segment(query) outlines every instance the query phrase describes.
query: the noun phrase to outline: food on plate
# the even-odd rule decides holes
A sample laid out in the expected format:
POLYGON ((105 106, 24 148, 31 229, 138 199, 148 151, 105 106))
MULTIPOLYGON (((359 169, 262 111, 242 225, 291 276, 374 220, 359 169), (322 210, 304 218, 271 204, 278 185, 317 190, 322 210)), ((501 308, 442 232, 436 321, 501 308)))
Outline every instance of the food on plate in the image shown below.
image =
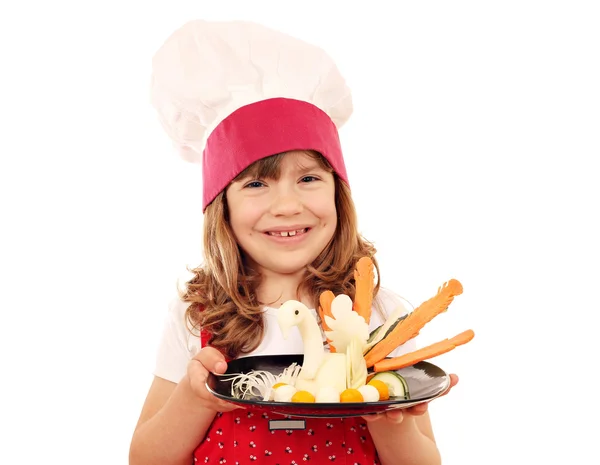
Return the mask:
POLYGON ((379 400, 388 400, 390 396, 389 389, 388 385, 386 383, 379 379, 371 379, 367 384, 372 386, 378 391, 379 395, 379 400))
POLYGON ((353 305, 353 309, 368 323, 370 322, 374 287, 374 269, 372 260, 368 257, 363 257, 358 260, 355 269, 354 274, 356 291, 353 305))
POLYGON ((371 385, 367 384, 358 388, 358 391, 362 396, 365 402, 376 402, 380 400, 379 390, 371 385))
POLYGON ((384 372, 378 373, 371 379, 370 383, 382 383, 386 385, 389 397, 410 399, 408 385, 405 379, 397 373, 393 371, 388 372, 384 372))
POLYGON ((371 348, 365 355, 365 359, 369 368, 386 357, 390 353, 395 349, 416 336, 424 326, 436 316, 446 311, 456 295, 460 295, 463 290, 461 283, 455 279, 451 279, 439 288, 436 295, 420 305, 411 313, 404 318, 380 341, 371 348))
POLYGON ((316 403, 340 403, 340 391, 331 386, 326 386, 318 390, 316 398, 316 403))
POLYGON ((358 389, 349 388, 349 389, 344 390, 340 395, 340 402, 362 402, 365 400, 364 399, 361 393, 358 389))
POLYGON ((274 389, 273 399, 278 402, 291 402, 294 395, 298 392, 297 388, 293 386, 288 384, 284 384, 274 389))
POLYGON ((312 403, 316 402, 315 401, 315 396, 311 393, 307 391, 298 391, 291 397, 291 402, 312 403))
POLYGON ((400 369, 406 367, 411 366, 420 361, 427 360, 452 350, 456 347, 468 343, 474 336, 473 330, 467 330, 452 338, 444 340, 425 347, 404 355, 392 358, 386 358, 374 364, 374 371, 379 372, 400 369))
POLYGON ((410 398, 407 382, 396 370, 414 365, 418 362, 436 357, 472 340, 474 336, 473 330, 467 330, 453 338, 447 339, 398 357, 387 358, 391 352, 419 334, 420 330, 437 315, 446 311, 455 298, 463 292, 462 284, 457 279, 451 279, 438 288, 438 293, 405 316, 403 307, 396 308, 381 326, 370 332, 369 328, 374 288, 374 265, 370 257, 362 257, 357 263, 354 271, 355 285, 354 301, 347 295, 325 291, 320 295, 318 310, 321 324, 305 305, 295 300, 286 301, 277 311, 277 321, 285 339, 293 327, 298 327, 304 346, 304 356, 301 366, 294 363, 277 376, 265 371, 253 371, 249 373, 232 375, 232 396, 242 399, 257 398, 279 402, 317 403, 330 402, 372 402, 410 398), (327 341, 329 351, 323 343, 323 336, 327 341))

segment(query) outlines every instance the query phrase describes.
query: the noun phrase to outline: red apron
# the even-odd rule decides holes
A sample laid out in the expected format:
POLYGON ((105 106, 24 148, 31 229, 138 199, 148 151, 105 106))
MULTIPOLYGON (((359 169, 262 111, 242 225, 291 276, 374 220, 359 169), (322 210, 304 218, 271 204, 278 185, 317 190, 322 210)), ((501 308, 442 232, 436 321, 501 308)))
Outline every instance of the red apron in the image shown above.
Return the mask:
MULTIPOLYGON (((265 465, 295 465, 309 462, 320 464, 333 462, 344 465, 380 465, 374 445, 365 421, 362 417, 337 418, 300 418, 268 413, 257 409, 238 409, 230 412, 217 414, 204 439, 194 452, 194 460, 196 464, 265 465)), ((208 335, 202 333, 202 347, 206 345, 208 335)))

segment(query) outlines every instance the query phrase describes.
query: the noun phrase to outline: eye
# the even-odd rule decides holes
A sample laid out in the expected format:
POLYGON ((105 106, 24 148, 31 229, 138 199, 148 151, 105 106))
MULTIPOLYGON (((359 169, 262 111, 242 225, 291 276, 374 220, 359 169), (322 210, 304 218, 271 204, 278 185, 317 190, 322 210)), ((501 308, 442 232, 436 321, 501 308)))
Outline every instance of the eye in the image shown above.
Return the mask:
POLYGON ((299 310, 295 310, 294 314, 295 312, 295 315, 297 315, 299 314, 299 310))
POLYGON ((315 176, 310 175, 308 176, 303 176, 305 177, 301 178, 301 182, 305 183, 309 183, 320 180, 315 176))
POLYGON ((264 187, 265 185, 262 181, 254 180, 244 185, 244 188, 257 188, 264 187))

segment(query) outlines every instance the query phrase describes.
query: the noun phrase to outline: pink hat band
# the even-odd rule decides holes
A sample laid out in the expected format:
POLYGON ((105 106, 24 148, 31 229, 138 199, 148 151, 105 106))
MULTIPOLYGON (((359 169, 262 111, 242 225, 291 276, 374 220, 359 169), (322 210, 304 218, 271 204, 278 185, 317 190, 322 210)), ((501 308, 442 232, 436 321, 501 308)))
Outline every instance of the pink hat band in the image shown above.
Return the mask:
POLYGON ((245 169, 257 160, 273 155, 292 150, 315 150, 324 156, 341 179, 348 183, 346 168, 343 159, 337 128, 329 116, 316 106, 305 101, 286 98, 271 98, 246 105, 233 112, 217 125, 208 138, 203 154, 203 211, 228 184, 245 169))

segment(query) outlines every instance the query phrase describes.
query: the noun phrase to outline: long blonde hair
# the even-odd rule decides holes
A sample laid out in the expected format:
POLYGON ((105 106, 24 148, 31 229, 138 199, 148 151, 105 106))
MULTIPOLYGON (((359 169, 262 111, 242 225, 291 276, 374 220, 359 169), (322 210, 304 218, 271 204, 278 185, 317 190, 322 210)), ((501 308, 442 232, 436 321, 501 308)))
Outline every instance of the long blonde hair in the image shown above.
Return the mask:
MULTIPOLYGON (((246 264, 244 256, 237 243, 229 223, 225 191, 222 191, 206 209, 204 223, 204 252, 205 262, 202 266, 189 270, 194 276, 186 284, 185 290, 181 294, 181 300, 190 303, 186 312, 186 318, 193 328, 206 330, 211 333, 210 345, 219 350, 228 358, 233 359, 258 347, 264 335, 263 303, 258 301, 255 292, 260 282, 260 276, 246 264)), ((321 167, 334 174, 335 188, 335 200, 338 222, 333 238, 312 264, 308 265, 303 279, 298 288, 298 295, 310 295, 315 309, 320 295, 324 290, 330 290, 336 295, 343 293, 354 299, 355 287, 353 272, 355 263, 363 256, 371 256, 379 278, 379 270, 375 256, 376 248, 359 234, 356 211, 349 188, 335 173, 324 157, 317 153, 308 151, 307 153, 319 162, 321 167)), ((242 172, 235 180, 248 176, 264 179, 277 179, 280 173, 280 165, 285 153, 259 160, 242 172)), ((379 288, 378 278, 374 289, 376 294, 379 288)))

